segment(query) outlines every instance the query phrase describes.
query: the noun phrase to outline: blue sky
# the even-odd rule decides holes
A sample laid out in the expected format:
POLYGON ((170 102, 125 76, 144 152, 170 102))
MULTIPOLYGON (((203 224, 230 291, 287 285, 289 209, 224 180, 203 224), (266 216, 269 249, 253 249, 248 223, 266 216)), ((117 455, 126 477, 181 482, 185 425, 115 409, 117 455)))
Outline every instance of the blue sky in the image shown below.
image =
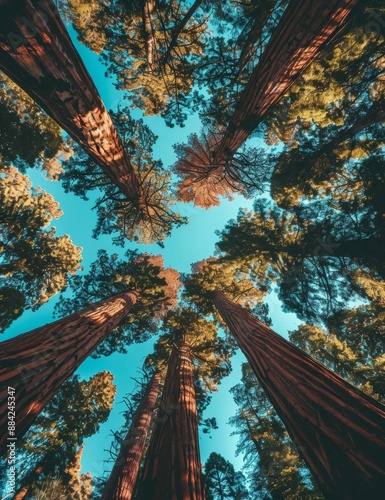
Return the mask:
MULTIPOLYGON (((228 220, 235 217, 240 207, 252 208, 252 201, 236 195, 234 201, 223 200, 220 207, 215 207, 209 210, 194 207, 190 204, 179 204, 176 209, 189 217, 190 223, 174 230, 171 236, 166 240, 164 250, 156 245, 145 246, 127 242, 126 248, 137 248, 142 251, 163 255, 166 266, 174 268, 181 272, 190 272, 190 264, 213 255, 216 239, 215 230, 222 229, 228 220)), ((83 378, 89 378, 102 369, 113 372, 118 391, 114 406, 109 419, 101 428, 100 432, 86 441, 82 462, 84 471, 90 471, 94 476, 101 475, 104 469, 109 468, 102 462, 108 458, 108 454, 105 450, 109 448, 111 439, 111 430, 117 430, 123 423, 122 411, 126 408, 120 403, 125 395, 133 389, 134 383, 131 377, 136 377, 145 356, 151 352, 154 339, 139 345, 132 345, 126 355, 118 354, 96 360, 88 358, 76 372, 83 378)), ((86 202, 71 194, 65 194, 59 182, 46 181, 43 173, 32 170, 28 172, 35 188, 39 185, 54 196, 64 213, 60 219, 54 222, 58 235, 69 234, 74 244, 83 247, 83 266, 87 269, 90 263, 96 259, 97 251, 102 248, 109 252, 124 253, 123 249, 113 246, 110 237, 104 235, 97 240, 92 239, 91 234, 96 222, 96 215, 92 210, 92 200, 86 202)), ((201 433, 200 440, 202 463, 212 451, 221 453, 239 469, 242 465, 242 458, 235 458, 236 437, 230 434, 235 430, 227 424, 228 419, 235 414, 236 408, 229 389, 240 381, 240 366, 245 360, 242 353, 238 352, 233 361, 233 370, 230 376, 222 381, 218 393, 213 395, 212 402, 204 414, 204 418, 216 417, 220 429, 211 432, 210 436, 201 433)), ((197 116, 191 116, 184 128, 167 128, 160 117, 145 117, 145 122, 159 137, 154 150, 154 156, 161 159, 166 167, 172 165, 175 160, 172 145, 178 142, 184 142, 190 133, 199 131, 201 127, 197 116)), ((73 31, 69 30, 84 61, 108 109, 115 108, 122 98, 122 94, 114 89, 112 81, 104 77, 105 68, 98 62, 98 57, 76 42, 73 31)), ((58 296, 35 312, 27 312, 15 322, 2 338, 4 340, 52 321, 52 312, 58 296)), ((268 299, 274 329, 285 336, 289 330, 295 329, 299 322, 293 314, 283 314, 277 296, 271 295, 268 299)), ((137 110, 133 110, 133 117, 139 118, 142 114, 137 110)))

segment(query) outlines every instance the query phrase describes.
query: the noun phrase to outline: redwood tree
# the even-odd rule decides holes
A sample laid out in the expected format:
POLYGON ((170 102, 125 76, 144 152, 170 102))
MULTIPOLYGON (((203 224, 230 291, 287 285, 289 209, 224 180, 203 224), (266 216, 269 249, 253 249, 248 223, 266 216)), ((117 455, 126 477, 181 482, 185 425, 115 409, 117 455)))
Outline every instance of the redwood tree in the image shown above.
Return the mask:
POLYGON ((232 302, 221 292, 215 291, 212 297, 216 306, 238 343, 293 440, 299 448, 310 469, 319 482, 323 493, 329 498, 380 498, 385 486, 385 407, 353 386, 299 349, 278 335, 240 306, 232 302))
POLYGON ((96 303, 76 313, 42 327, 30 331, 0 344, 0 374, 1 386, 0 399, 3 405, 10 401, 16 415, 15 430, 8 431, 7 412, 3 412, 0 418, 0 449, 7 444, 13 443, 6 438, 20 438, 31 425, 44 406, 57 392, 63 382, 71 376, 80 365, 122 320, 140 297, 136 291, 128 291, 96 303))
POLYGON ((109 177, 129 199, 140 205, 140 187, 127 154, 96 88, 69 36, 54 4, 51 0, 41 0, 37 3, 30 0, 0 0, 1 11, 0 26, 0 68, 26 92, 73 138, 84 148, 109 177))
POLYGON ((147 452, 138 498, 142 500, 157 500, 161 498, 177 498, 181 500, 201 500, 205 498, 199 452, 198 429, 198 422, 193 374, 193 367, 190 349, 187 345, 183 344, 179 346, 175 345, 170 358, 156 422, 147 452))
POLYGON ((220 163, 229 160, 248 137, 261 119, 269 110, 285 93, 295 81, 315 59, 319 57, 325 48, 332 43, 337 35, 346 28, 352 16, 352 10, 363 0, 291 0, 267 45, 243 92, 216 152, 215 162, 220 163))
POLYGON ((101 500, 131 500, 143 453, 147 436, 150 426, 154 409, 160 389, 160 372, 156 372, 149 382, 140 404, 136 411, 130 427, 123 442, 112 471, 104 490, 101 500))

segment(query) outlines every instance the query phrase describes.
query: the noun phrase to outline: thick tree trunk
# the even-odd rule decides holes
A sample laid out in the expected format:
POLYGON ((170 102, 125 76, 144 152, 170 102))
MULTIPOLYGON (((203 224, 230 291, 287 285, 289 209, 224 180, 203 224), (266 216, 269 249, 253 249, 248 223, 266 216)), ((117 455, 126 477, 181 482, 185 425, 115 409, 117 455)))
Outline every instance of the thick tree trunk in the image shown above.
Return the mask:
POLYGON ((148 385, 123 443, 103 493, 102 500, 132 500, 134 489, 151 421, 154 408, 156 403, 160 388, 160 373, 158 372, 153 376, 148 385))
POLYGON ((216 291, 213 296, 215 305, 231 331, 276 410, 314 475, 319 482, 323 492, 328 499, 360 499, 364 498, 381 499, 385 488, 385 406, 363 393, 305 353, 278 335, 240 306, 230 301, 223 293, 216 291))
POLYGON ((250 135, 262 118, 269 110, 287 91, 290 87, 312 62, 321 55, 325 47, 331 44, 336 35, 345 29, 351 18, 351 10, 364 0, 291 0, 265 49, 242 94, 232 117, 216 153, 216 163, 227 162, 250 135))
POLYGON ((137 205, 140 197, 140 187, 127 154, 94 84, 79 55, 71 41, 52 0, 0 0, 1 13, 0 20, 0 68, 41 106, 74 140, 78 142, 105 172, 112 182, 118 186, 128 199, 137 205))
POLYGON ((174 347, 170 358, 158 415, 147 453, 138 498, 142 500, 158 500, 162 498, 171 500, 203 500, 205 496, 202 478, 199 450, 196 398, 193 377, 193 368, 190 349, 185 345, 178 347, 174 347))
POLYGON ((10 401, 8 389, 13 388, 15 423, 16 431, 8 431, 9 414, 4 410, 0 416, 0 452, 9 444, 17 443, 16 439, 22 437, 44 406, 58 391, 62 383, 70 377, 80 365, 122 320, 128 313, 139 297, 135 291, 120 294, 98 302, 74 314, 1 343, 0 348, 0 400, 3 408, 7 408, 7 401, 10 401))

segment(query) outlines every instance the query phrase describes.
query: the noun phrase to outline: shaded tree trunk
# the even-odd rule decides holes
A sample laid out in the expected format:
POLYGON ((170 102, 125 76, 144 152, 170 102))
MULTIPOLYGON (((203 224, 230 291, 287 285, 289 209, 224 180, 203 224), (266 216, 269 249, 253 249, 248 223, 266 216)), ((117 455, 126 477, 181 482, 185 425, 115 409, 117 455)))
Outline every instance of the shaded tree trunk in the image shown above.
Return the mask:
POLYGON ((382 498, 385 485, 385 407, 353 386, 299 349, 278 335, 240 306, 232 302, 221 292, 215 290, 213 297, 215 305, 231 331, 261 384, 313 474, 319 482, 322 490, 327 498, 343 499, 382 498))
POLYGON ((106 109, 93 82, 71 40, 52 0, 0 0, 1 13, 0 20, 0 68, 27 93, 76 141, 80 144, 104 171, 114 184, 137 206, 140 198, 140 187, 128 156, 106 109))
POLYGON ((14 389, 16 424, 14 435, 8 434, 7 423, 7 413, 3 411, 0 417, 0 450, 4 450, 7 444, 16 442, 9 438, 20 438, 26 432, 45 405, 58 391, 62 383, 70 377, 80 365, 122 320, 126 316, 137 300, 139 296, 137 292, 129 291, 98 302, 76 313, 42 327, 30 331, 0 344, 0 401, 5 409, 8 398, 7 391, 9 387, 14 389))
POLYGON ((23 486, 16 492, 13 500, 23 500, 31 490, 32 486, 39 478, 43 471, 43 467, 39 465, 29 474, 29 475, 26 479, 26 484, 23 486))
POLYGON ((142 500, 158 500, 162 498, 177 500, 204 500, 205 496, 202 478, 198 436, 198 423, 195 391, 193 377, 193 368, 190 349, 185 344, 179 347, 174 346, 169 363, 159 410, 147 453, 138 498, 142 500))
POLYGON ((158 371, 149 382, 140 404, 135 414, 130 427, 122 445, 110 476, 103 493, 102 500, 132 500, 134 489, 151 421, 154 409, 160 389, 160 381, 161 377, 158 371))
POLYGON ((269 110, 287 91, 296 80, 316 58, 320 57, 323 51, 348 24, 352 16, 352 9, 364 0, 291 0, 271 38, 268 43, 241 96, 231 120, 217 149, 215 161, 219 163, 228 161, 250 135, 262 118, 269 110))

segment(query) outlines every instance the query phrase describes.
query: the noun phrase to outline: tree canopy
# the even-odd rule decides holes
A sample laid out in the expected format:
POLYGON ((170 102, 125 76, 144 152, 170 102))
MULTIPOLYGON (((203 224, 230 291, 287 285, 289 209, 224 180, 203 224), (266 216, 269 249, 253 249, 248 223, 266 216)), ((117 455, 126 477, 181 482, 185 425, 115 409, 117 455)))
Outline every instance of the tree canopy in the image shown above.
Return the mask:
POLYGON ((68 235, 56 236, 56 228, 50 225, 52 220, 61 217, 62 213, 58 204, 51 195, 39 188, 33 188, 27 176, 20 173, 15 167, 4 167, 0 174, 0 247, 1 251, 0 264, 0 296, 5 297, 1 302, 0 329, 3 330, 26 309, 36 309, 67 286, 69 277, 74 275, 80 267, 82 248, 74 245, 68 235))
POLYGON ((110 413, 116 392, 112 374, 103 370, 87 380, 81 380, 77 375, 63 384, 59 392, 45 407, 36 420, 34 425, 18 444, 19 452, 24 459, 18 462, 18 479, 19 487, 28 487, 33 491, 43 485, 45 480, 54 478, 58 474, 66 486, 67 495, 75 492, 71 480, 71 468, 76 460, 76 456, 83 443, 84 439, 94 434, 98 431, 100 424, 106 421, 110 413))
POLYGON ((212 452, 206 462, 204 466, 205 475, 204 476, 207 498, 209 500, 224 500, 226 499, 239 500, 248 498, 248 492, 245 486, 245 476, 240 472, 236 472, 233 465, 218 453, 212 452))
POLYGON ((140 295, 138 302, 120 324, 95 351, 95 355, 107 355, 113 352, 127 352, 127 346, 134 342, 142 342, 149 339, 157 330, 159 322, 165 315, 170 308, 175 308, 177 304, 177 295, 180 285, 178 272, 171 268, 164 268, 162 255, 141 254, 132 250, 127 250, 124 255, 124 259, 119 259, 118 254, 108 255, 105 250, 100 250, 96 261, 91 264, 88 274, 74 276, 70 281, 73 297, 63 298, 57 306, 57 312, 61 317, 77 311, 98 300, 104 299, 119 293, 135 289, 140 295))
POLYGON ((0 78, 0 155, 6 165, 11 164, 18 168, 20 172, 25 173, 27 167, 39 166, 46 171, 49 177, 55 178, 61 170, 60 160, 71 152, 70 143, 62 136, 60 127, 21 89, 5 75, 1 73, 0 78))
POLYGON ((128 152, 143 195, 142 206, 138 207, 122 193, 119 189, 85 152, 80 146, 74 145, 75 154, 62 164, 65 171, 59 176, 66 191, 74 193, 86 200, 89 193, 96 189, 100 195, 95 204, 98 219, 93 234, 95 238, 103 234, 113 235, 113 241, 122 246, 127 239, 147 244, 156 242, 161 243, 170 234, 173 227, 177 227, 187 222, 186 218, 182 217, 177 213, 172 211, 172 205, 176 202, 171 174, 163 167, 162 162, 153 158, 153 147, 158 137, 140 120, 132 120, 129 109, 126 107, 110 113, 113 119, 124 146, 128 152))

